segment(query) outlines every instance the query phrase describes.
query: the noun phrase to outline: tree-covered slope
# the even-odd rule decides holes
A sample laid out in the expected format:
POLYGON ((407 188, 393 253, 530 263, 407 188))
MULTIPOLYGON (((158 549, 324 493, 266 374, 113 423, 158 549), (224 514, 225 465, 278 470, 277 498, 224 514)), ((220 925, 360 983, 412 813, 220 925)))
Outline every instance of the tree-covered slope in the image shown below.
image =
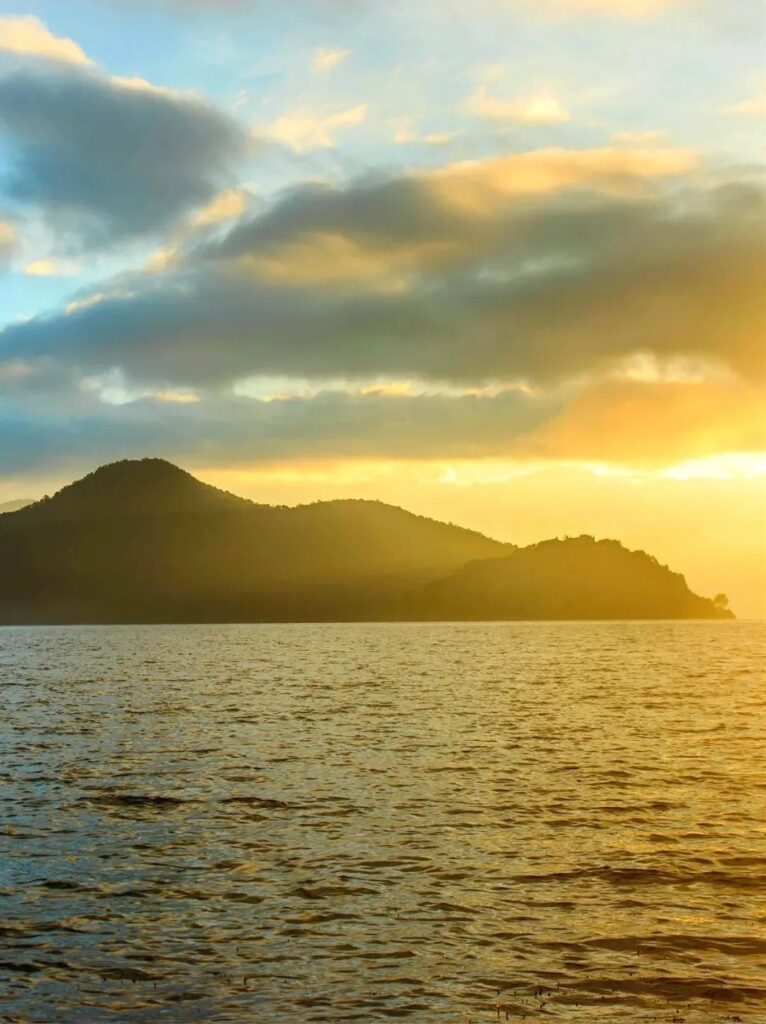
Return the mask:
POLYGON ((151 459, 111 464, 62 489, 57 495, 0 518, 0 622, 152 621, 237 621, 303 618, 351 618, 390 617, 406 592, 411 593, 428 581, 459 568, 472 559, 502 555, 513 549, 472 531, 434 521, 379 502, 340 501, 290 508, 259 505, 198 482, 189 474, 161 460, 151 459))
POLYGON ((674 572, 643 551, 630 551, 614 540, 596 540, 588 535, 575 538, 550 540, 517 550, 507 557, 473 562, 448 578, 429 585, 423 593, 421 606, 424 617, 464 619, 605 619, 732 618, 723 601, 714 602, 692 593, 682 575, 674 572))

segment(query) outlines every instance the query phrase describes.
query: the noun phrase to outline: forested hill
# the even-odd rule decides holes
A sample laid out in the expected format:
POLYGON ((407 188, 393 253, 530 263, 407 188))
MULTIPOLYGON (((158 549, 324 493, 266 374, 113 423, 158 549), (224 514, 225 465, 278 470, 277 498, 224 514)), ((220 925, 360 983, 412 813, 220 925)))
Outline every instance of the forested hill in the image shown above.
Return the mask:
POLYGON ((330 501, 290 508, 259 505, 204 484, 182 470, 159 459, 113 463, 62 489, 58 494, 0 518, 0 622, 219 621, 391 617, 404 596, 476 559, 505 555, 514 549, 473 531, 414 515, 401 509, 374 501, 330 501))
POLYGON ((646 552, 629 550, 615 540, 595 540, 591 535, 574 538, 548 540, 516 551, 506 557, 477 561, 426 588, 422 605, 424 617, 467 619, 625 619, 732 618, 724 595, 719 595, 715 602, 697 595, 690 590, 683 575, 672 571, 646 552))
POLYGON ((113 463, 62 489, 54 496, 0 516, 0 623, 222 622, 420 619, 731 618, 721 599, 715 603, 692 593, 682 577, 642 552, 630 552, 615 541, 596 541, 589 537, 550 541, 521 549, 450 524, 439 522, 375 501, 330 501, 295 507, 259 505, 210 486, 162 459, 113 463))

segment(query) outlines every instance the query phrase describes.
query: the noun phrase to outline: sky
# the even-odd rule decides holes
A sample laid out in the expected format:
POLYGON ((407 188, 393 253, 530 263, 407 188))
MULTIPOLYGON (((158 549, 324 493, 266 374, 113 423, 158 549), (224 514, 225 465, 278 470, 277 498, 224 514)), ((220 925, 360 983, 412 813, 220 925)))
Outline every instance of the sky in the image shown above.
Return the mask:
POLYGON ((329 0, 20 0, 0 10, 0 501, 41 496, 105 462, 149 455, 171 459, 205 480, 259 501, 291 504, 338 497, 377 498, 522 544, 586 532, 648 550, 708 597, 722 590, 744 618, 766 614, 764 439, 766 35, 760 0, 329 0))

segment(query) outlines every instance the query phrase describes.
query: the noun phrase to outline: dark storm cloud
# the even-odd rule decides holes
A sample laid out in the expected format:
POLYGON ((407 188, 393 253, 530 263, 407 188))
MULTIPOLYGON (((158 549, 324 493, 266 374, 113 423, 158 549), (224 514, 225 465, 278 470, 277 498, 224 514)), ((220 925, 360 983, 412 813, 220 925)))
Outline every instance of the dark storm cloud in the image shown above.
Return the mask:
POLYGON ((714 359, 753 377, 762 373, 763 192, 746 184, 663 196, 621 197, 581 192, 519 200, 487 217, 474 218, 412 201, 411 185, 387 183, 376 190, 355 186, 327 202, 314 191, 297 193, 264 217, 236 229, 220 248, 194 253, 171 275, 137 277, 115 296, 78 309, 9 326, 0 335, 0 361, 58 362, 63 370, 88 375, 119 367, 131 381, 150 386, 225 387, 239 378, 260 374, 316 378, 407 377, 462 384, 521 379, 544 384, 603 369, 634 353, 714 359), (396 267, 404 252, 412 274, 402 286, 353 274, 356 263, 396 267), (348 266, 310 248, 330 228, 355 244, 348 266), (283 260, 275 279, 273 260, 283 260))
POLYGON ((98 248, 161 232, 189 210, 208 201, 218 189, 230 181, 232 162, 243 152, 245 141, 236 123, 201 99, 144 87, 129 87, 95 72, 42 63, 0 76, 0 123, 10 142, 12 167, 1 186, 6 198, 38 209, 70 248, 98 248))

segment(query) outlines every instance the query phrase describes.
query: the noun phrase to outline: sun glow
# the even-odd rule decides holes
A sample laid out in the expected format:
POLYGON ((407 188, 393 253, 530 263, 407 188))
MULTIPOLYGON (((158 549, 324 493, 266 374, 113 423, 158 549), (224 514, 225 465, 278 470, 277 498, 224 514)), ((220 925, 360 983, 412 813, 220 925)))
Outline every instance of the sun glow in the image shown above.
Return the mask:
MULTIPOLYGON (((421 484, 469 487, 476 485, 505 484, 536 474, 574 473, 601 478, 611 478, 636 484, 649 484, 666 481, 712 480, 723 481, 742 480, 751 481, 766 476, 766 452, 752 453, 727 453, 669 464, 627 463, 576 460, 506 459, 452 459, 448 460, 327 458, 311 460, 271 460, 253 465, 203 467, 196 471, 205 479, 233 489, 259 487, 282 481, 352 485, 387 478, 404 478, 421 484)), ((400 386, 387 393, 407 393, 404 384, 400 386)))
POLYGON ((727 592, 739 617, 766 617, 766 594, 763 586, 766 510, 764 503, 766 452, 721 454, 693 460, 650 464, 568 460, 470 459, 428 460, 352 459, 276 460, 255 464, 197 467, 196 474, 210 483, 262 503, 295 505, 321 500, 360 498, 383 501, 435 519, 448 520, 505 541, 528 545, 552 536, 588 534, 618 538, 631 547, 644 549, 687 576, 689 583, 701 593, 727 592))

